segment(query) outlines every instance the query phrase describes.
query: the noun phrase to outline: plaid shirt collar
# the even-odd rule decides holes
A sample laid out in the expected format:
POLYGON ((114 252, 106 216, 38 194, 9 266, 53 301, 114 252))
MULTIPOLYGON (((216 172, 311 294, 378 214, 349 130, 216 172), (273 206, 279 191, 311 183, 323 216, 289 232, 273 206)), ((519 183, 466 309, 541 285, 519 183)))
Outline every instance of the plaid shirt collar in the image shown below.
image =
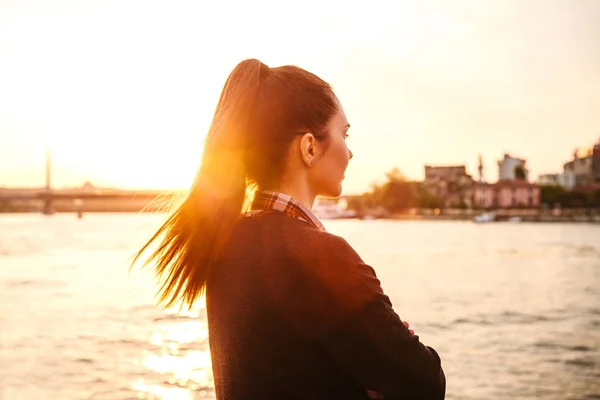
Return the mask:
POLYGON ((263 190, 256 193, 254 200, 252 204, 251 210, 245 213, 245 216, 256 216, 271 211, 279 211, 291 217, 299 219, 312 225, 316 228, 325 232, 325 228, 316 215, 312 213, 313 212, 291 196, 282 193, 263 190))

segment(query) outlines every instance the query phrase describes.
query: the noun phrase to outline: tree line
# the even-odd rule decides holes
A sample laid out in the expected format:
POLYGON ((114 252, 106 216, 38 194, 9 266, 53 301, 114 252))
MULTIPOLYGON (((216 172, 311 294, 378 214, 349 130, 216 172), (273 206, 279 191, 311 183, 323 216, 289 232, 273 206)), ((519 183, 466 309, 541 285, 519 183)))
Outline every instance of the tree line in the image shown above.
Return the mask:
POLYGON ((380 184, 373 184, 370 191, 358 196, 354 196, 348 199, 348 207, 360 213, 379 208, 391 213, 401 213, 412 208, 442 208, 444 203, 443 199, 432 194, 424 188, 422 182, 408 181, 399 169, 395 168, 385 174, 386 178, 384 182, 380 184))
POLYGON ((540 202, 548 207, 553 207, 558 206, 562 208, 600 208, 600 189, 590 190, 585 190, 576 188, 572 190, 568 190, 561 186, 541 186, 540 202))

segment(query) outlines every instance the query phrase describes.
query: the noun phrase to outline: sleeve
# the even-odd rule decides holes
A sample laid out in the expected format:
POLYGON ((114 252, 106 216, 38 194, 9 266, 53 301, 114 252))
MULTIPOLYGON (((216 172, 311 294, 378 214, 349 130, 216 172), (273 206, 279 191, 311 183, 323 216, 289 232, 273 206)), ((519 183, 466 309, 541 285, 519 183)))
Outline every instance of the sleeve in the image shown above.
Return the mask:
POLYGON ((291 283, 279 288, 280 295, 287 298, 285 312, 287 317, 300 333, 317 342, 338 366, 356 380, 364 388, 381 393, 385 399, 443 399, 445 395, 445 378, 439 357, 435 350, 422 344, 418 336, 412 335, 395 312, 389 299, 384 293, 373 269, 364 263, 358 255, 344 239, 328 234, 309 252, 304 252, 296 258, 302 260, 289 277, 291 283))
POLYGON ((382 393, 384 399, 445 399, 445 377, 438 354, 433 348, 424 346, 419 340, 418 336, 413 336, 404 325, 392 308, 386 295, 378 295, 375 299, 367 304, 362 310, 351 316, 345 324, 321 340, 322 345, 338 365, 357 380, 362 387, 382 393))

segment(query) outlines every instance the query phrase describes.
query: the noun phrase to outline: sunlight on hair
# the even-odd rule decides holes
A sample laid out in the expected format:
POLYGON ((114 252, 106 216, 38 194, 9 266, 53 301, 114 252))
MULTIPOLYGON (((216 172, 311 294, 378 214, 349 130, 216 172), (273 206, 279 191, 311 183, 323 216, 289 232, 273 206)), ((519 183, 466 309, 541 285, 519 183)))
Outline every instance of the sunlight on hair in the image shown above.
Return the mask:
POLYGON ((212 196, 224 199, 236 193, 239 183, 234 179, 240 176, 233 171, 244 171, 243 161, 239 152, 224 148, 213 149, 213 154, 205 154, 204 159, 204 168, 213 172, 213 175, 204 175, 209 179, 200 182, 202 186, 202 190, 210 191, 212 196), (214 189, 219 187, 219 191, 214 189))
POLYGON ((148 203, 140 212, 167 212, 171 211, 175 209, 184 201, 188 194, 190 190, 178 190, 174 191, 166 191, 148 203))
POLYGON ((246 185, 246 190, 244 202, 242 209, 242 213, 244 213, 250 210, 255 196, 258 189, 256 184, 252 182, 247 180, 246 185))

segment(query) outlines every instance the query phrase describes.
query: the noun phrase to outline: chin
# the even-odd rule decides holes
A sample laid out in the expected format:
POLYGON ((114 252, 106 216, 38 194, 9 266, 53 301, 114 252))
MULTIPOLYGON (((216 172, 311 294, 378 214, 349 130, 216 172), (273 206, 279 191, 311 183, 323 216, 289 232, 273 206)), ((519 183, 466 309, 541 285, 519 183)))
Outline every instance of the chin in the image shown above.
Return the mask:
POLYGON ((321 195, 324 197, 336 198, 340 196, 342 192, 342 186, 341 182, 335 187, 329 188, 326 192, 321 195))

